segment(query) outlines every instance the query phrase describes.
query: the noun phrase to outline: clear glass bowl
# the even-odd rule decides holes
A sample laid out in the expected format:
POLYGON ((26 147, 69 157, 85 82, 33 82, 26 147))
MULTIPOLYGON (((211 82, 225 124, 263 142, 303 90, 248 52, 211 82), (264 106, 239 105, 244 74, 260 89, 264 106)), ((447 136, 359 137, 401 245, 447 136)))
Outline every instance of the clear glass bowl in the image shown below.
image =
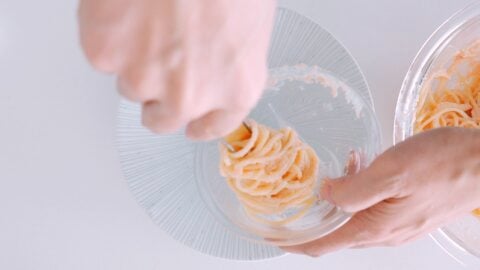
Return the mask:
MULTIPOLYGON (((427 82, 433 74, 444 67, 456 52, 468 46, 473 42, 480 39, 480 3, 476 2, 455 14, 439 27, 422 47, 412 64, 406 76, 401 89, 397 103, 395 116, 394 129, 394 143, 400 142, 413 135, 413 130, 417 105, 420 96, 425 93, 421 93, 423 83, 427 82)), ((464 265, 477 267, 480 266, 480 220, 472 216, 466 216, 440 229, 431 235, 435 241, 449 254, 464 265)))
MULTIPOLYGON (((216 142, 207 145, 190 141, 185 138, 183 131, 173 134, 159 136, 148 131, 141 124, 141 109, 138 104, 122 101, 119 108, 117 137, 121 166, 128 186, 133 196, 156 224, 170 236, 189 247, 208 255, 234 260, 260 260, 282 256, 284 252, 257 235, 255 230, 259 229, 262 236, 265 229, 252 226, 243 218, 240 206, 222 178, 218 180, 218 150, 216 142)), ((273 78, 285 73, 284 66, 293 66, 302 63, 307 67, 317 66, 333 81, 345 86, 343 91, 338 89, 338 99, 332 99, 332 90, 317 84, 298 84, 295 80, 273 83, 270 88, 281 88, 281 90, 268 92, 253 112, 252 117, 262 123, 276 127, 288 125, 293 126, 307 142, 315 148, 323 161, 323 175, 340 176, 349 150, 362 149, 366 155, 365 162, 371 159, 380 143, 379 132, 373 112, 373 104, 369 89, 357 64, 345 48, 328 32, 306 17, 287 9, 277 9, 268 62, 273 78), (313 119, 323 120, 313 125, 306 124, 313 119), (325 113, 324 117, 314 116, 314 112, 325 113), (331 113, 332 109, 338 109, 340 113, 331 113), (296 106, 288 105, 295 100, 296 106), (349 122, 345 117, 356 119, 349 122)), ((322 202, 316 206, 302 236, 295 232, 298 228, 289 228, 290 239, 292 243, 318 237, 336 228, 347 220, 349 216, 322 202), (325 226, 321 225, 315 230, 312 225, 319 219, 328 220, 325 226), (295 236, 302 237, 293 241, 295 236)))
MULTIPOLYGON (((302 140, 314 148, 320 160, 320 173, 315 190, 318 196, 319 184, 323 178, 336 178, 344 175, 344 169, 349 160, 351 150, 361 154, 360 166, 365 166, 373 160, 380 148, 380 133, 375 114, 367 103, 352 89, 343 82, 317 67, 298 65, 281 67, 270 70, 270 79, 272 83, 250 116, 251 119, 274 128, 291 127, 297 131, 302 140)), ((256 241, 283 246, 301 244, 326 235, 347 222, 351 215, 323 200, 318 200, 301 219, 281 227, 270 226, 255 221, 247 215, 237 197, 230 189, 226 181, 219 173, 219 153, 218 142, 198 145, 196 153, 196 177, 198 189, 212 213, 227 227, 251 241, 256 241)), ((279 218, 272 215, 272 219, 279 218)))

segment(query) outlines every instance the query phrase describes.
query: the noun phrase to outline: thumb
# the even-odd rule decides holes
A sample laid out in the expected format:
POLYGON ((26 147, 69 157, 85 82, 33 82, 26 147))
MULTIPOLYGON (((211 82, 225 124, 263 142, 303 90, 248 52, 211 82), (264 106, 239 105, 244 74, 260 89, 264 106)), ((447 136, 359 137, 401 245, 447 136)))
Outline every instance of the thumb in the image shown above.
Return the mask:
POLYGON ((383 177, 370 168, 368 168, 354 175, 349 175, 335 179, 326 179, 322 185, 320 192, 322 198, 339 207, 346 212, 357 212, 370 207, 388 198, 395 197, 398 193, 398 185, 396 179, 388 177, 383 177))

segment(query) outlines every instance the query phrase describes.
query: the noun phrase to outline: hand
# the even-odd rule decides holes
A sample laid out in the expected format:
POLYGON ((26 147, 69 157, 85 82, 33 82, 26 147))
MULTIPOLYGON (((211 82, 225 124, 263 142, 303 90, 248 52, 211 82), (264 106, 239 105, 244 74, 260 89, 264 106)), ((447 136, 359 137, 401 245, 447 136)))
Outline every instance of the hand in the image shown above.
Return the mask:
POLYGON ((321 191, 322 197, 337 205, 347 212, 356 212, 350 221, 339 229, 324 237, 303 245, 288 247, 283 247, 286 251, 316 256, 341 249, 399 245, 416 239, 443 225, 459 216, 466 214, 480 206, 480 131, 455 128, 441 128, 414 136, 391 148, 381 155, 368 167, 357 174, 326 182, 321 191))
POLYGON ((88 59, 97 69, 118 75, 119 92, 128 99, 143 103, 142 116, 143 124, 158 133, 173 132, 187 124, 186 134, 195 139, 211 139, 222 136, 239 126, 261 95, 266 79, 266 59, 273 20, 275 4, 274 0, 245 0, 239 1, 221 0, 195 1, 173 0, 80 0, 79 19, 81 43, 88 59))

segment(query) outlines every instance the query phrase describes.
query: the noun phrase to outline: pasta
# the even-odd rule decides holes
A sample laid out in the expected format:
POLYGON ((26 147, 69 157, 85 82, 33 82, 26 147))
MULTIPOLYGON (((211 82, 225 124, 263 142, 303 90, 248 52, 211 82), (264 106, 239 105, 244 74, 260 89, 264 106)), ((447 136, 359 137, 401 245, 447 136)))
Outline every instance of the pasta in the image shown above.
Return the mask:
POLYGON ((452 62, 444 72, 439 72, 433 76, 425 85, 421 91, 422 96, 419 102, 419 108, 416 113, 416 119, 414 127, 414 133, 418 133, 424 131, 434 128, 452 126, 470 128, 480 128, 480 42, 456 54, 452 62))
MULTIPOLYGON (((468 48, 457 53, 445 71, 437 72, 425 85, 421 90, 421 96, 414 126, 414 133, 418 133, 424 131, 435 128, 453 126, 451 127, 480 128, 480 42, 476 42, 468 48)), ((480 217, 480 207, 472 212, 476 216, 480 217)))
POLYGON ((318 157, 312 148, 301 141, 295 131, 290 128, 284 128, 277 131, 252 121, 247 121, 248 130, 242 129, 225 140, 235 149, 228 149, 225 145, 220 145, 221 158, 220 167, 221 174, 226 178, 227 182, 242 204, 246 212, 254 219, 269 225, 278 226, 285 225, 301 218, 315 202, 315 197, 313 192, 318 174, 318 157), (284 215, 287 210, 292 210, 296 213, 289 215, 284 215), (268 219, 270 215, 278 215, 276 220, 268 219))

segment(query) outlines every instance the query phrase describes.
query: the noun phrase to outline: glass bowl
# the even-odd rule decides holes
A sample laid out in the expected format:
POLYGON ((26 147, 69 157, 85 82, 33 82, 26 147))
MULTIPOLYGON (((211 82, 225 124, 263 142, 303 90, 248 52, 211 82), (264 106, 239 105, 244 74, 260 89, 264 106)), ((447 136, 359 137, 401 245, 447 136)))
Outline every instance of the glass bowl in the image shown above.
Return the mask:
MULTIPOLYGON (((150 132, 141 125, 141 109, 139 105, 122 100, 118 115, 117 142, 121 165, 127 184, 133 196, 156 224, 171 237, 191 248, 208 255, 233 260, 261 260, 282 256, 284 252, 261 237, 268 229, 255 227, 242 217, 242 211, 223 179, 218 179, 218 152, 217 141, 209 144, 191 142, 185 138, 183 131, 168 135, 157 135, 150 132)), ((306 142, 312 145, 323 160, 322 169, 323 175, 340 176, 349 150, 363 149, 366 163, 370 160, 380 145, 379 131, 373 112, 373 104, 369 89, 357 64, 348 52, 331 34, 309 19, 288 9, 277 9, 268 61, 272 77, 270 88, 250 116, 261 123, 276 127, 288 125, 294 127, 306 142), (338 83, 337 98, 331 96, 335 93, 328 85, 324 86, 319 82, 299 84, 299 80, 306 81, 301 76, 310 72, 321 73, 332 84, 338 83), (288 77, 296 74, 297 78, 289 81, 288 77), (332 113, 332 109, 339 109, 341 113, 332 113), (294 100, 296 105, 289 106, 294 100), (277 92, 272 88, 281 88, 277 92), (320 120, 313 124, 314 119, 320 120)), ((310 215, 311 221, 305 224, 307 230, 302 235, 295 233, 298 229, 288 228, 290 243, 301 242, 320 236, 338 227, 349 218, 348 214, 342 213, 324 202, 315 206, 316 211, 310 215), (317 223, 319 218, 330 221, 314 229, 311 224, 317 223)), ((278 232, 269 235, 275 241, 278 232)), ((278 241, 286 241, 281 236, 278 241)))
MULTIPOLYGON (((423 85, 432 82, 432 76, 438 76, 440 70, 444 69, 456 52, 467 47, 480 38, 480 3, 476 2, 456 13, 437 29, 423 46, 417 55, 405 77, 397 102, 394 126, 394 143, 400 142, 413 135, 416 108, 421 97, 425 95, 423 85)), ((480 219, 468 215, 446 226, 431 234, 432 238, 449 254, 464 265, 480 267, 480 219)))
MULTIPOLYGON (((256 107, 248 117, 273 128, 291 127, 299 133, 300 138, 314 149, 320 160, 319 176, 316 183, 315 193, 317 198, 321 180, 327 178, 336 178, 344 175, 344 169, 348 163, 351 151, 362 154, 359 167, 365 166, 373 160, 380 148, 380 133, 375 114, 367 103, 349 86, 316 66, 296 65, 270 69, 270 84, 256 107)), ((196 177, 198 189, 211 212, 228 228, 250 241, 283 246, 301 244, 326 235, 347 222, 351 215, 330 204, 324 200, 318 199, 303 217, 284 226, 270 226, 256 221, 247 214, 239 201, 219 172, 219 152, 218 141, 197 145, 195 160, 196 177)), ((283 218, 287 216, 270 216, 271 221, 277 218, 283 218)))

